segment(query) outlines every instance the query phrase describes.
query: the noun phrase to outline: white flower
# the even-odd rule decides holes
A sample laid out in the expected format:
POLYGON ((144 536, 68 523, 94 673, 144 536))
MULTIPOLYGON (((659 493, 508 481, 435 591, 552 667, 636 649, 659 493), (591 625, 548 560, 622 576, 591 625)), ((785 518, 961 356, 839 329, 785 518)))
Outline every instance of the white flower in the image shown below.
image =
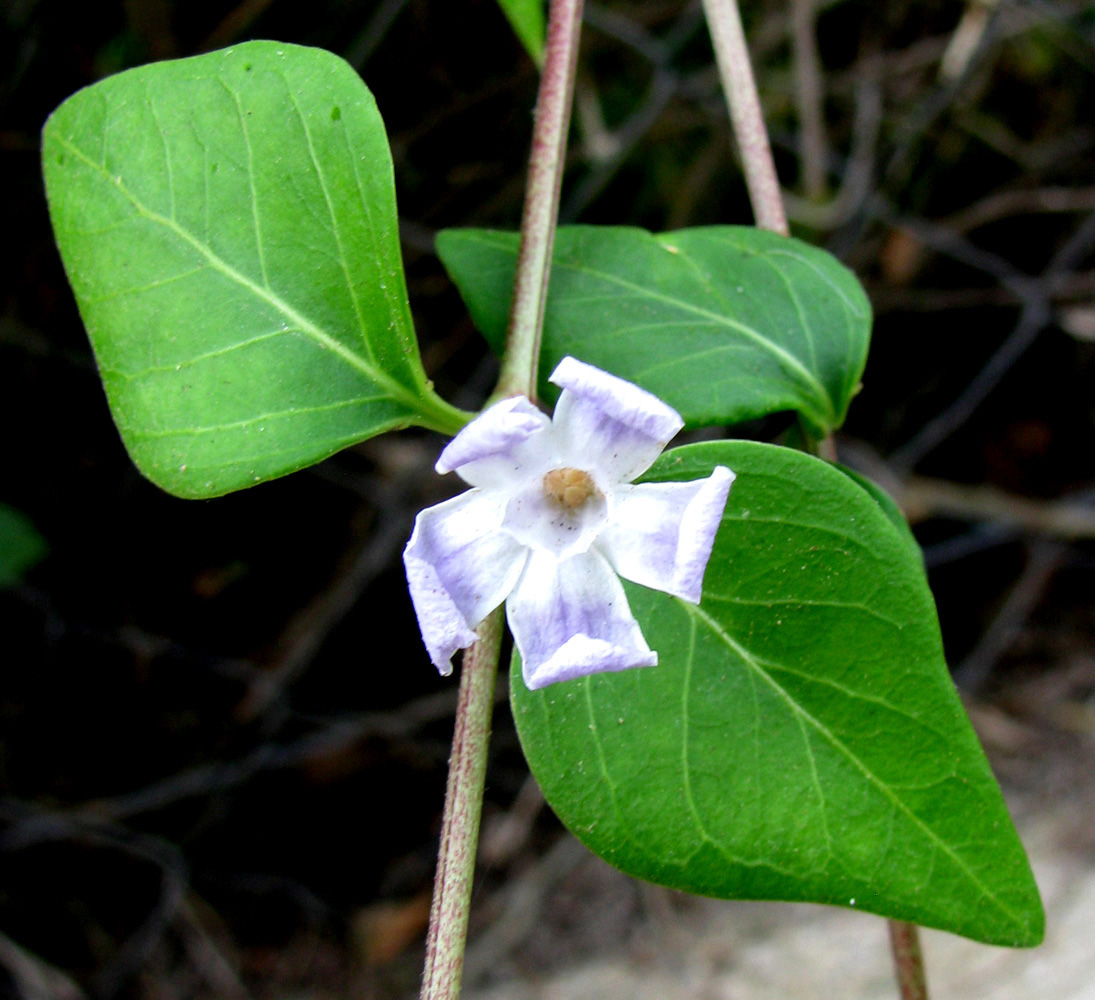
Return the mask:
POLYGON ((675 410, 636 386, 568 356, 555 369, 550 380, 563 389, 551 421, 523 396, 494 404, 464 428, 443 451, 435 467, 440 474, 455 471, 474 489, 419 513, 403 558, 424 644, 440 673, 451 674, 451 655, 475 641, 474 628, 504 600, 508 622, 522 660, 524 680, 530 689, 596 672, 657 665, 657 654, 647 645, 617 576, 698 604, 704 574, 734 474, 718 466, 708 478, 691 482, 631 485, 645 471, 684 424, 675 410))

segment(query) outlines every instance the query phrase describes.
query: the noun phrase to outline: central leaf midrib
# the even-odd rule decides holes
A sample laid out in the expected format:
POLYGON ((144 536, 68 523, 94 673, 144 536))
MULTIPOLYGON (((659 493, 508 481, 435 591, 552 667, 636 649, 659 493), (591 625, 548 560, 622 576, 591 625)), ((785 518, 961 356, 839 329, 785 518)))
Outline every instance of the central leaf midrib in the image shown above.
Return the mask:
POLYGON ((85 153, 62 136, 55 136, 57 142, 102 177, 127 198, 139 215, 171 231, 203 256, 213 268, 278 311, 303 333, 331 351, 362 374, 385 389, 390 395, 416 412, 421 412, 420 398, 382 370, 373 366, 368 360, 355 352, 286 302, 277 294, 260 286, 231 265, 200 240, 173 220, 147 207, 127 186, 111 177, 104 167, 90 158, 85 153))
POLYGON ((796 715, 808 722, 815 730, 862 773, 868 781, 920 830, 934 846, 945 854, 964 874, 974 886, 1017 926, 1026 928, 1027 924, 1011 908, 1007 906, 984 884, 961 858, 876 775, 867 767, 865 763, 826 727, 791 696, 761 665, 744 647, 739 644, 700 606, 694 606, 678 600, 680 607, 691 616, 699 617, 745 664, 768 684, 796 715))

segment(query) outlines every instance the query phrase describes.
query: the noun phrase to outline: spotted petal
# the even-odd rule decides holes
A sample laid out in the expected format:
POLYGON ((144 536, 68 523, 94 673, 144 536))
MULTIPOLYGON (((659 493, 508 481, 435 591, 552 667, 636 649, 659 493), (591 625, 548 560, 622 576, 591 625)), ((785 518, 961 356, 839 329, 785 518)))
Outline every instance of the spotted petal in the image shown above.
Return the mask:
POLYGON ((649 468, 668 442, 683 426, 683 421, 675 410, 638 386, 567 356, 555 369, 550 380, 564 389, 554 411, 554 431, 561 452, 574 464, 586 463, 583 467, 595 467, 617 482, 629 482, 649 468))
POLYGON ((506 602, 508 622, 522 660, 524 681, 529 689, 598 672, 657 665, 657 654, 649 648, 631 612, 619 579, 601 554, 591 551, 560 561, 549 553, 532 551, 515 590, 506 602))
POLYGON ((597 545, 605 554, 617 573, 635 583, 672 594, 692 603, 699 603, 702 583, 734 474, 724 467, 716 467, 709 478, 689 482, 641 484, 618 489, 613 523, 598 538, 597 545))
POLYGON ((504 499, 479 490, 472 490, 419 513, 404 558, 409 587, 423 639, 433 663, 444 676, 452 672, 451 658, 457 649, 468 647, 475 639, 473 629, 489 612, 502 603, 517 582, 526 559, 526 548, 498 528, 504 509, 504 499))

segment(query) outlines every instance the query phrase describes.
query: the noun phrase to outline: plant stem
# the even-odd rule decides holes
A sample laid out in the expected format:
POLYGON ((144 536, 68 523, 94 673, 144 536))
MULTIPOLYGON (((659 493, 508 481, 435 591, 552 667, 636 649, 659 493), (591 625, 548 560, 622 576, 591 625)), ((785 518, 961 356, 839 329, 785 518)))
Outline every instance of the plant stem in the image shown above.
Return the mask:
POLYGON ((702 0, 725 93, 728 101, 733 130, 741 155, 749 195, 758 227, 787 235, 789 231, 772 154, 746 44, 737 0, 702 0))
POLYGON ((420 403, 421 417, 418 422, 421 426, 447 436, 452 436, 459 432, 475 415, 464 411, 448 403, 435 394, 431 389, 430 394, 420 403))
POLYGON ((459 997, 478 839, 492 713, 503 627, 503 607, 499 607, 478 626, 476 643, 464 654, 442 825, 439 854, 430 919, 421 994, 422 1000, 454 1000, 459 997))
MULTIPOLYGON (((503 630, 504 610, 499 606, 477 628, 477 640, 464 654, 438 861, 428 934, 421 1000, 456 1000, 460 991, 483 796, 492 709, 503 630)), ((540 341, 574 85, 582 0, 551 0, 545 60, 538 98, 512 310, 496 397, 517 394, 535 398, 540 341)))
MULTIPOLYGON (((757 226, 787 235, 789 231, 783 207, 779 184, 747 50, 737 0, 703 0, 723 84, 729 103, 733 130, 740 149, 751 202, 757 226)), ((901 1000, 928 1000, 925 974, 917 926, 891 919, 888 923, 891 947, 901 1000)), ((836 461, 834 436, 830 433, 816 443, 816 453, 825 460, 836 461)))
POLYGON ((544 65, 537 103, 519 250, 507 339, 496 396, 524 395, 535 399, 542 327, 573 95, 583 0, 551 0, 544 65))
POLYGON ((901 1000, 928 1000, 928 994, 923 959, 916 925, 890 919, 888 925, 896 978, 898 983, 901 1000))

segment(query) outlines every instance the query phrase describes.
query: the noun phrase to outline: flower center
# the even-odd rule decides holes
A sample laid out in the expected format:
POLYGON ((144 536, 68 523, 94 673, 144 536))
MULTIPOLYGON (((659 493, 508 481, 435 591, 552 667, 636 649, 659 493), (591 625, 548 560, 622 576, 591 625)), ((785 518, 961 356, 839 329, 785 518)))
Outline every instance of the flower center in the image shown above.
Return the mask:
POLYGON ((544 477, 542 482, 544 495, 560 507, 568 511, 577 511, 587 504, 593 498, 602 499, 602 495, 587 472, 569 467, 563 467, 549 471, 544 477))

